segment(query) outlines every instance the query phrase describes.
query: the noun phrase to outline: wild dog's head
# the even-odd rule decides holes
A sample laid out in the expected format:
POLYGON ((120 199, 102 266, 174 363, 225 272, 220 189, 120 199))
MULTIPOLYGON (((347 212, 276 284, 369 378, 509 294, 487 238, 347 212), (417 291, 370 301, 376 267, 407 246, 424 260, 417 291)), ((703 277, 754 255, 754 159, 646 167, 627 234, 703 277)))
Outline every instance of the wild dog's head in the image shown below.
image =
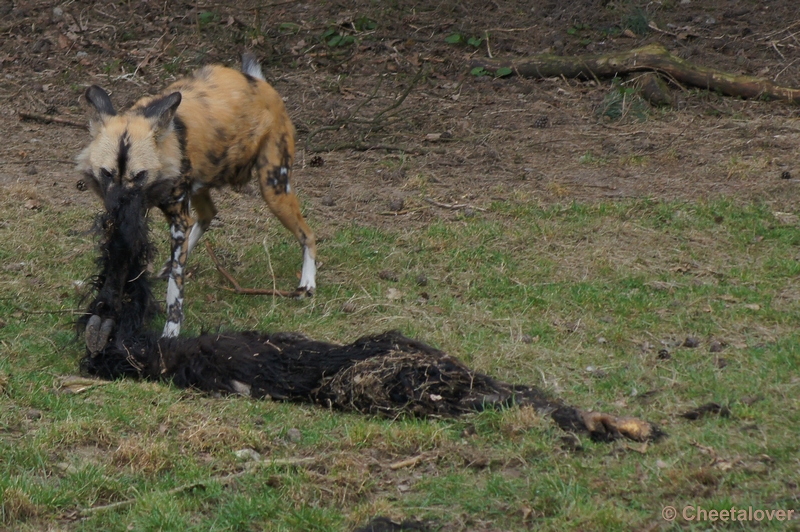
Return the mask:
POLYGON ((90 130, 92 141, 78 156, 78 168, 84 175, 84 183, 106 202, 107 210, 113 207, 107 203, 113 198, 120 198, 119 192, 142 187, 152 204, 157 202, 157 197, 163 194, 162 188, 180 174, 181 160, 181 143, 175 132, 174 115, 181 101, 181 92, 176 92, 141 101, 128 111, 118 115, 107 92, 94 84, 86 90, 85 97, 91 109, 90 130))

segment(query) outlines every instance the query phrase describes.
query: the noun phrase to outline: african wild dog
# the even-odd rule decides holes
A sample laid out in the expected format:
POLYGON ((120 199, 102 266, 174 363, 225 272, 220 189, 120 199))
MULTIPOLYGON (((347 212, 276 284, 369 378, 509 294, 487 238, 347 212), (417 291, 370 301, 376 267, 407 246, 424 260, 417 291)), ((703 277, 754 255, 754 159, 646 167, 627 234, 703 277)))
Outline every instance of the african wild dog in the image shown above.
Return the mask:
POLYGON ((108 194, 115 188, 143 190, 146 198, 145 207, 155 206, 162 210, 171 225, 171 255, 163 274, 168 275, 167 314, 163 336, 178 336, 183 319, 184 271, 188 256, 217 213, 209 190, 227 185, 242 186, 257 174, 263 199, 283 225, 293 233, 303 247, 303 266, 298 290, 311 296, 315 290, 316 254, 315 237, 301 214, 297 198, 289 182, 294 155, 294 129, 280 96, 264 79, 260 66, 252 54, 244 53, 241 72, 218 65, 204 67, 189 77, 175 82, 160 94, 139 99, 125 114, 117 114, 107 93, 99 86, 90 86, 84 95, 94 112, 90 122, 91 142, 78 157, 78 167, 84 174, 85 183, 107 203, 120 194, 108 194))

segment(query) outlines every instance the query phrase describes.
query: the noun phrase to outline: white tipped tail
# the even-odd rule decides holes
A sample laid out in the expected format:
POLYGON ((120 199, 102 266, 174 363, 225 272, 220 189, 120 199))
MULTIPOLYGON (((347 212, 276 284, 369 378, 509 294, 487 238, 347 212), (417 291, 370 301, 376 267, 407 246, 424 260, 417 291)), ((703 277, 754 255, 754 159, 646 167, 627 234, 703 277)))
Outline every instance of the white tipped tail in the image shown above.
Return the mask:
POLYGON ((256 58, 253 54, 249 52, 245 52, 242 56, 242 72, 247 74, 258 79, 265 81, 265 79, 261 67, 256 58))

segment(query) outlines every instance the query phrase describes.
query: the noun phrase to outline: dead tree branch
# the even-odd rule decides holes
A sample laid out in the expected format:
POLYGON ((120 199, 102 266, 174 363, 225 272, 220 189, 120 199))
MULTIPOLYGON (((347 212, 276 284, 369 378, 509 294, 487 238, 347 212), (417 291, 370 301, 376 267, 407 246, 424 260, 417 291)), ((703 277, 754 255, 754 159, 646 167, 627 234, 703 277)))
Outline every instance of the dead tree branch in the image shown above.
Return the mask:
POLYGON ((633 50, 609 54, 568 57, 544 54, 513 60, 480 58, 472 59, 471 67, 482 67, 493 73, 500 68, 509 68, 517 75, 530 78, 541 78, 560 77, 590 79, 597 77, 609 77, 641 71, 654 71, 688 85, 732 96, 778 100, 793 103, 800 103, 800 89, 781 86, 762 78, 732 74, 696 65, 682 59, 672 54, 660 44, 652 44, 633 50))

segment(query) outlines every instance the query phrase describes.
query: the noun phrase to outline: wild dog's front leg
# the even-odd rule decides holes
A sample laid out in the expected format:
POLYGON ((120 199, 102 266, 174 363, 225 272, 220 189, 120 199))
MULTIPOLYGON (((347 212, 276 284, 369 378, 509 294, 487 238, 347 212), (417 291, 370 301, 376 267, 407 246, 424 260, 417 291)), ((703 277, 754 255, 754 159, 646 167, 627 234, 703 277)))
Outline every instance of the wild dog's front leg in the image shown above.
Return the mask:
POLYGON ((170 264, 166 302, 166 308, 167 320, 162 335, 164 337, 175 337, 179 335, 184 316, 183 310, 184 294, 184 272, 188 257, 189 245, 188 231, 193 226, 188 200, 175 205, 168 214, 170 221, 170 233, 171 247, 170 264))
POLYGON ((291 158, 285 154, 269 156, 270 147, 274 149, 274 144, 263 149, 258 161, 257 169, 262 195, 270 209, 287 229, 293 233, 303 248, 303 264, 300 282, 298 288, 309 295, 313 295, 316 288, 316 247, 314 234, 302 216, 298 200, 289 182, 291 158), (284 161, 279 166, 271 162, 277 160, 284 161))

